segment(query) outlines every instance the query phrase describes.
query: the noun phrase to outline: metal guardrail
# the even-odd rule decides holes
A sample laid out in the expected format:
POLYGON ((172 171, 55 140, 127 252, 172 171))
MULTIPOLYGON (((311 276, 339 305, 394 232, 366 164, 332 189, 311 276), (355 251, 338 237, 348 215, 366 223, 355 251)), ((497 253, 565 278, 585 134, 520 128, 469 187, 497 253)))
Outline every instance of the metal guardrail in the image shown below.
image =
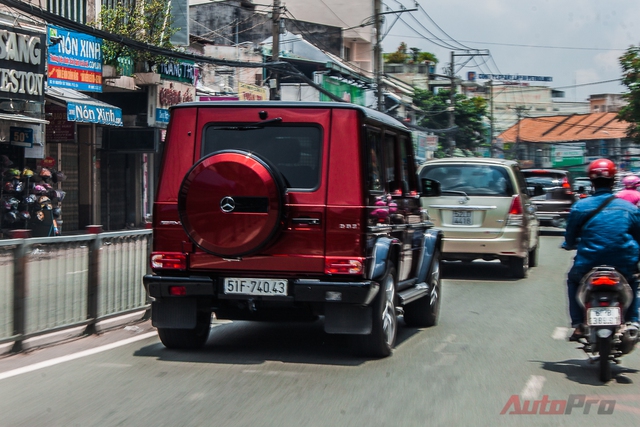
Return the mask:
POLYGON ((23 341, 36 336, 72 327, 86 326, 85 334, 96 333, 96 322, 112 317, 150 308, 141 278, 148 272, 148 257, 150 252, 152 230, 131 230, 127 231, 69 236, 0 240, 0 344, 13 341, 12 353, 21 351, 23 341))

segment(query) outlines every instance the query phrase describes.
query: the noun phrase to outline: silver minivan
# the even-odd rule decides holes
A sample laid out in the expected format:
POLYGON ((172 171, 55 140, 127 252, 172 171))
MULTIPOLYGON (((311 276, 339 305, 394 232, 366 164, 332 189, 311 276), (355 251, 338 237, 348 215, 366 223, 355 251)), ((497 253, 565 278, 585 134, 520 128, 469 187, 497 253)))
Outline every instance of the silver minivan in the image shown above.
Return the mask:
POLYGON ((441 190, 439 196, 421 198, 422 207, 427 209, 432 221, 444 234, 442 259, 469 261, 478 259, 487 260, 499 260, 508 267, 514 277, 522 278, 526 276, 528 268, 536 266, 537 262, 539 241, 539 224, 535 214, 535 208, 530 201, 525 180, 516 161, 488 158, 446 158, 426 161, 419 169, 420 181, 426 185, 430 181, 435 181, 441 190))

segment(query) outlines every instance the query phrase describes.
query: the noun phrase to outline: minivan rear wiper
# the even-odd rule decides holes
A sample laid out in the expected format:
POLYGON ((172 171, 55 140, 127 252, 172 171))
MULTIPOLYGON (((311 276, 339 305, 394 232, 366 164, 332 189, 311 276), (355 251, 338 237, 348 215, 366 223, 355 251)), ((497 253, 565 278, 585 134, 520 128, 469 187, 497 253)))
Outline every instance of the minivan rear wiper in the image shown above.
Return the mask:
POLYGON ((251 130, 260 129, 268 125, 283 122, 281 117, 271 119, 262 121, 254 123, 239 125, 240 126, 217 127, 214 129, 219 130, 251 130))
POLYGON ((446 193, 460 195, 464 196, 468 201, 469 199, 469 197, 466 192, 462 191, 454 190, 441 190, 441 194, 445 194, 446 193))

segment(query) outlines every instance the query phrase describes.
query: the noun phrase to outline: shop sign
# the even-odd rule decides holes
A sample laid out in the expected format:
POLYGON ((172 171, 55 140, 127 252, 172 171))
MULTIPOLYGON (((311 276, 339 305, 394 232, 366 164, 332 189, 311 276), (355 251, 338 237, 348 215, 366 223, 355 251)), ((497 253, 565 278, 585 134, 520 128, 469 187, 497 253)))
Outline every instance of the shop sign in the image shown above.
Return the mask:
MULTIPOLYGON (((347 102, 362 106, 365 106, 366 102, 365 97, 365 89, 330 76, 321 75, 321 84, 322 88, 347 102)), ((320 101, 327 102, 332 100, 327 95, 320 93, 320 101)))
POLYGON ((48 49, 48 84, 52 87, 61 87, 90 92, 102 92, 102 40, 88 35, 67 30, 56 26, 48 25, 47 30, 50 39, 61 40, 48 49))
POLYGON ((67 120, 67 112, 66 108, 55 105, 46 104, 45 109, 49 122, 49 123, 46 127, 46 142, 53 142, 74 141, 75 137, 75 123, 67 120))
POLYGON ((255 101, 268 100, 269 96, 266 88, 260 87, 258 86, 240 82, 238 82, 238 96, 239 100, 246 101, 255 101))
POLYGON ((104 125, 119 126, 123 126, 122 115, 122 110, 119 108, 69 102, 67 104, 67 120, 71 121, 87 123, 94 123, 104 125))
POLYGON ((49 156, 45 158, 44 158, 41 163, 43 167, 50 168, 55 167, 56 163, 55 159, 53 157, 49 156))
POLYGON ((583 165, 585 162, 585 143, 571 143, 569 144, 557 144, 551 146, 551 167, 558 168, 570 166, 583 165))
POLYGON ((6 26, 0 24, 0 98, 9 98, 40 102, 44 102, 44 91, 45 63, 43 57, 46 38, 44 34, 6 26))
POLYGON ((33 138, 33 129, 24 127, 10 127, 10 144, 16 146, 31 148, 33 145, 34 136, 33 138))
POLYGON ((194 101, 195 88, 191 85, 178 82, 162 81, 162 84, 158 87, 156 103, 156 110, 155 119, 156 123, 163 123, 165 124, 169 122, 169 107, 185 102, 189 102, 194 101))
POLYGON ((157 66, 162 79, 178 81, 191 84, 195 84, 195 63, 192 61, 183 61, 175 63, 164 63, 157 66))

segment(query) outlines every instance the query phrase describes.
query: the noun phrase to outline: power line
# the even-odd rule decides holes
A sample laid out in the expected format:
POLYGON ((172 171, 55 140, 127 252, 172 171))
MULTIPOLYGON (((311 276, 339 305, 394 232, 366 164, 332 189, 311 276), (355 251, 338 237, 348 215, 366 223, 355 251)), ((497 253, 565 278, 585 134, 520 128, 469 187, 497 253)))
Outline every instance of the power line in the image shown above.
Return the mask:
MULTIPOLYGON (((626 51, 626 48, 600 48, 580 47, 560 46, 538 45, 517 44, 509 43, 487 42, 483 41, 473 41, 463 40, 463 42, 470 43, 480 44, 485 45, 494 45, 514 47, 536 48, 547 49, 579 50, 596 51, 626 51)), ((397 37, 418 38, 423 38, 425 37, 409 36, 402 34, 391 34, 389 35, 397 37)), ((432 40, 427 40, 432 42, 432 40)))

